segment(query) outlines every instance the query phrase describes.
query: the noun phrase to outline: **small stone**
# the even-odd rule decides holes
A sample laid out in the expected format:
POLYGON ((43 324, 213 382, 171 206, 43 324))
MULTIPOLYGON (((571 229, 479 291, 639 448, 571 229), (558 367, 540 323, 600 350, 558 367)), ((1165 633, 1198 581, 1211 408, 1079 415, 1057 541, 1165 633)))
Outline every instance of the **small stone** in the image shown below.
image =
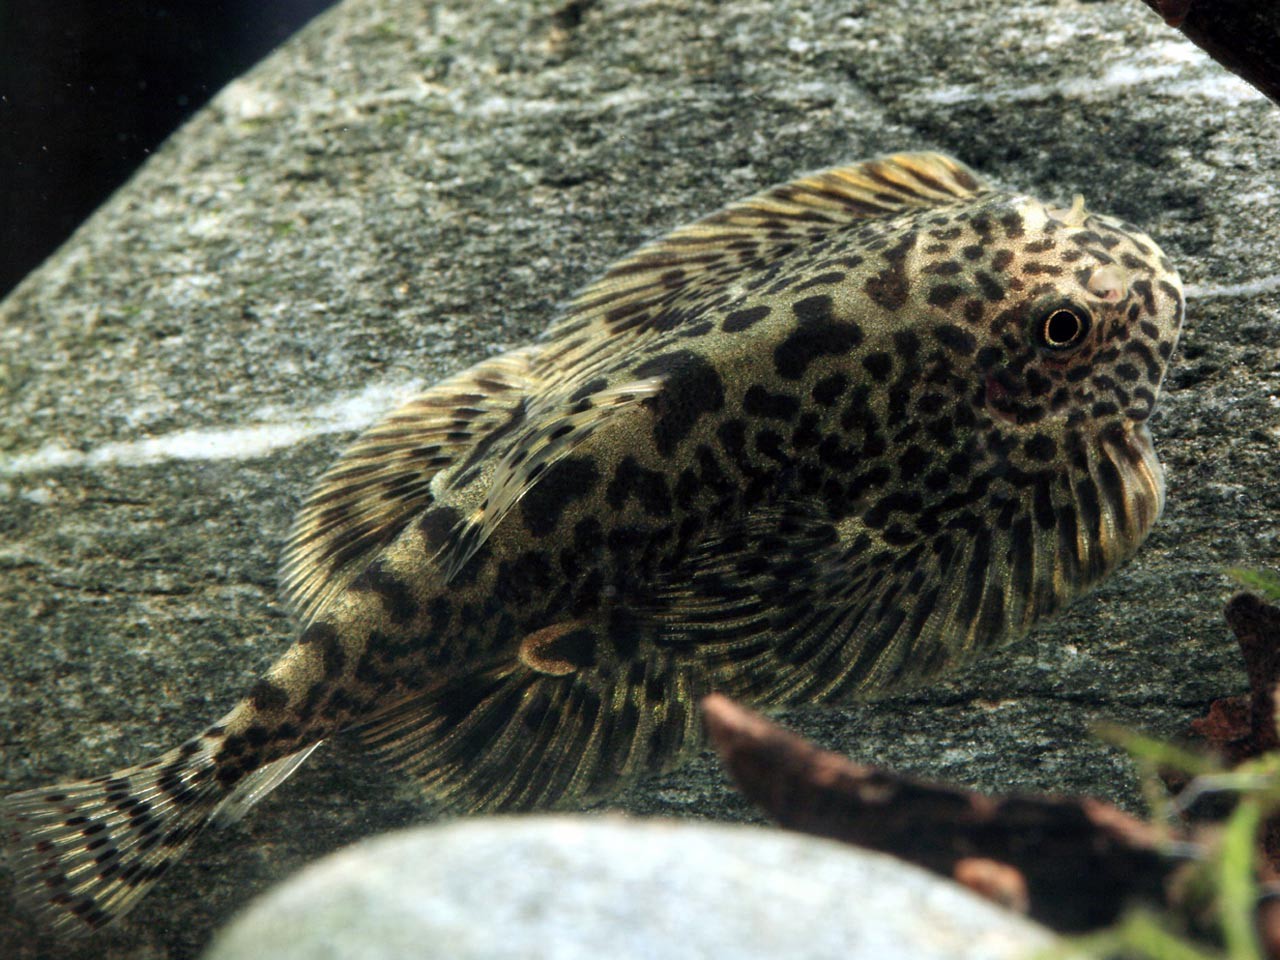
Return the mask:
POLYGON ((313 864, 254 902, 218 935, 203 960, 312 960, 321 956, 374 960, 500 960, 504 958, 732 958, 736 960, 814 960, 837 957, 843 960, 1014 960, 1046 951, 1056 944, 1051 933, 946 881, 888 857, 767 828, 672 821, 561 816, 476 820, 394 832, 355 845, 313 864))

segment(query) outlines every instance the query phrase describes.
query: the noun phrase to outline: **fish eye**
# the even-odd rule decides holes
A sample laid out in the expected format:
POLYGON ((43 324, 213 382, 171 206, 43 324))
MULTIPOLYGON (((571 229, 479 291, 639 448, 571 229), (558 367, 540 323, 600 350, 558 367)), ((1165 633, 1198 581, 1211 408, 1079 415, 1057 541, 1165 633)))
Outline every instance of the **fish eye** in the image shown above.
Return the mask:
POLYGON ((1087 310, 1072 304, 1059 304, 1045 311, 1036 324, 1035 331, 1039 345, 1049 350, 1060 351, 1075 347, 1086 337, 1091 325, 1091 316, 1087 310))

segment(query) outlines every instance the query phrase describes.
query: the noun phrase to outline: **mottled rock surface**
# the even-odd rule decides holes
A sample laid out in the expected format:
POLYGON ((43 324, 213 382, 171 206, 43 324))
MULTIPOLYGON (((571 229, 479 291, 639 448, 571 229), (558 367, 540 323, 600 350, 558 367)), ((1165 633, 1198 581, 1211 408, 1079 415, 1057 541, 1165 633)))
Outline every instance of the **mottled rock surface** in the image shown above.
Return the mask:
MULTIPOLYGON (((806 170, 898 148, 942 148, 1010 187, 1065 201, 1075 194, 1150 231, 1181 266, 1192 295, 1188 325, 1153 431, 1170 475, 1167 514, 1138 560, 1066 616, 948 685, 883 703, 786 717, 807 736, 859 759, 989 789, 1081 790, 1137 805, 1132 768, 1087 732, 1098 718, 1176 734, 1208 699, 1243 690, 1244 676, 1219 610, 1231 590, 1223 566, 1274 563, 1280 546, 1280 233, 1274 176, 1280 156, 1280 112, 1131 0, 1003 3, 995 0, 688 0, 575 3, 349 0, 221 94, 0 308, 0 788, 16 789, 138 762, 215 718, 290 642, 292 628, 275 592, 275 567, 291 514, 313 480, 358 427, 418 385, 534 335, 575 288, 638 242, 756 188, 806 170)), ((433 816, 412 786, 335 742, 240 826, 206 841, 121 926, 89 943, 58 944, 14 910, 0 871, 0 956, 135 959, 194 957, 236 907, 301 865, 360 836, 433 816)), ((618 805, 633 812, 735 820, 752 816, 710 759, 630 792, 618 805)))
POLYGON ((831 960, 1023 960, 1055 943, 1049 933, 949 882, 893 859, 826 841, 758 827, 577 817, 490 818, 394 832, 351 847, 307 868, 253 903, 220 934, 203 960, 540 960, 653 960, 714 960, 831 960))

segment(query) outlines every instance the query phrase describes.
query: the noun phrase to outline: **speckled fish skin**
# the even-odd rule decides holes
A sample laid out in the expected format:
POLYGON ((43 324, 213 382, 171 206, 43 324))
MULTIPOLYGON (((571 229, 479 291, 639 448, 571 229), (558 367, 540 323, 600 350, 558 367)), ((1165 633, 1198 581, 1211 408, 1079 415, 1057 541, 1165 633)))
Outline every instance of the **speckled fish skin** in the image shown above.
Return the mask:
POLYGON ((1179 277, 1151 239, 1110 218, 991 189, 957 162, 934 154, 904 154, 816 174, 742 201, 638 250, 584 292, 537 344, 482 363, 441 384, 374 427, 323 478, 302 512, 285 558, 284 587, 305 625, 299 639, 224 719, 159 759, 106 777, 16 794, 4 801, 22 889, 63 928, 95 929, 126 911, 206 824, 232 821, 291 773, 321 740, 346 728, 457 810, 519 809, 581 803, 676 761, 699 741, 697 697, 714 689, 762 705, 825 702, 871 696, 926 680, 1017 636, 1097 583, 1135 552, 1162 509, 1163 479, 1146 426, 1183 319, 1179 277))

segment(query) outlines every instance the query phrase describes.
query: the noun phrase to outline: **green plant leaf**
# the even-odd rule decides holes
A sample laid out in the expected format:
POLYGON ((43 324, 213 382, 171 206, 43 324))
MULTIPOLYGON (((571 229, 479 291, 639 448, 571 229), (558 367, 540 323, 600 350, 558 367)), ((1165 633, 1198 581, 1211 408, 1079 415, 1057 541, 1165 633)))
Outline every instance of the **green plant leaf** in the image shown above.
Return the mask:
POLYGON ((1223 960, 1222 954, 1203 950, 1201 946, 1180 938, 1164 926, 1160 917, 1146 910, 1136 909, 1127 914, 1124 919, 1110 929, 1086 936, 1070 938, 1062 948, 1045 954, 1035 960, 1079 960, 1081 955, 1091 958, 1111 958, 1120 957, 1144 960, 1223 960))
POLYGON ((1233 958, 1262 958, 1262 953, 1257 934, 1255 917, 1258 891, 1256 877, 1256 841, 1263 816, 1262 806, 1255 799, 1245 795, 1229 819, 1223 833, 1218 862, 1218 885, 1221 926, 1228 955, 1233 958))
POLYGON ((1252 570, 1240 567, 1226 568, 1225 573, 1243 587, 1260 595, 1269 602, 1280 602, 1280 573, 1268 570, 1252 570))
POLYGON ((1104 722, 1093 725, 1092 732, 1103 741, 1122 748, 1138 763, 1158 769, 1181 773, 1190 777, 1221 772, 1222 768, 1219 762, 1210 756, 1178 746, 1172 743, 1142 734, 1117 724, 1104 722))

